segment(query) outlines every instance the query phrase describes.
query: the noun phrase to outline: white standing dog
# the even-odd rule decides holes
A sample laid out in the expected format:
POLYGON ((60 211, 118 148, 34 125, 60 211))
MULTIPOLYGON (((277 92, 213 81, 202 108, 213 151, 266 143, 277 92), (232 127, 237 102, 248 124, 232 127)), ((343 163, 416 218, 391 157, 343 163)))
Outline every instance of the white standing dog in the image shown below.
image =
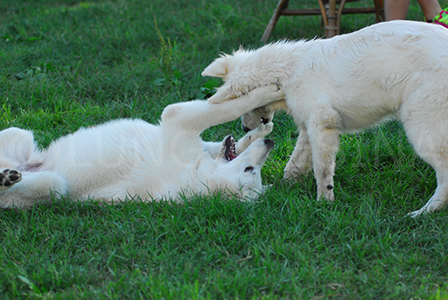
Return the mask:
POLYGON ((230 55, 224 55, 216 60, 203 71, 204 76, 222 77, 225 83, 209 101, 217 103, 240 96, 257 87, 276 83, 281 86, 286 96, 284 104, 275 103, 253 111, 243 117, 243 125, 252 130, 262 120, 269 122, 275 110, 286 109, 294 119, 300 133, 295 149, 285 169, 284 177, 292 177, 309 172, 312 165, 317 183, 317 197, 334 200, 333 181, 336 153, 339 147, 339 135, 344 132, 350 132, 370 127, 392 116, 401 121, 416 152, 436 170, 438 186, 433 196, 421 209, 410 214, 415 216, 441 208, 448 200, 448 30, 442 26, 409 21, 394 21, 376 24, 353 33, 322 40, 273 43, 256 50, 240 50, 230 55))
POLYGON ((44 151, 37 151, 32 132, 16 128, 10 128, 0 132, 0 169, 0 207, 5 208, 13 207, 24 208, 29 207, 40 201, 48 201, 52 198, 67 195, 73 199, 96 199, 107 202, 123 200, 127 198, 139 197, 144 201, 168 199, 178 200, 193 194, 209 194, 219 190, 243 199, 257 197, 263 190, 261 182, 261 169, 274 143, 270 140, 260 139, 272 130, 272 123, 266 125, 262 124, 237 143, 229 136, 221 143, 203 142, 200 137, 201 132, 212 126, 234 120, 256 108, 283 99, 284 95, 276 86, 267 86, 253 91, 238 101, 230 101, 218 105, 199 100, 174 104, 165 108, 159 125, 153 125, 140 120, 117 120, 91 128, 85 128, 55 141, 44 151))

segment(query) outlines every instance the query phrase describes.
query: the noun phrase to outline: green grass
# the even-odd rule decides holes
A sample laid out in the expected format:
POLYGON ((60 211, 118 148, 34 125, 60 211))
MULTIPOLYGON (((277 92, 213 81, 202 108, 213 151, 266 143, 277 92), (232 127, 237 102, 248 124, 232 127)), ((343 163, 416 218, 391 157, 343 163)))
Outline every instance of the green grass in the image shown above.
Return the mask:
MULTIPOLYGON (((446 210, 416 219, 409 219, 405 214, 421 207, 430 197, 436 186, 435 172, 414 153, 400 125, 395 122, 358 134, 342 136, 335 178, 336 201, 332 204, 315 202, 316 185, 311 175, 298 183, 282 181, 282 171, 294 146, 297 134, 293 121, 284 114, 277 114, 272 137, 277 143, 263 170, 263 181, 274 185, 260 200, 252 203, 224 200, 218 195, 206 198, 197 197, 182 205, 165 202, 144 204, 133 202, 107 207, 95 202, 57 201, 25 211, 0 210, 0 299, 270 299, 448 299, 448 215, 446 210)), ((118 118, 131 117, 157 122, 164 107, 170 103, 207 97, 221 81, 200 77, 201 71, 222 52, 230 52, 240 47, 261 47, 260 38, 278 1, 251 1, 101 0, 84 2, 76 0, 0 0, 0 130, 14 125, 34 130, 40 146, 45 147, 54 139, 82 127, 118 118)), ((319 17, 281 17, 271 40, 310 38, 323 35, 319 17)), ((243 135, 238 120, 206 131, 203 139, 218 140, 231 133, 238 137, 243 135)), ((342 32, 350 32, 374 22, 374 15, 343 16, 342 32)), ((409 19, 422 20, 422 14, 416 2, 412 2, 409 19)), ((315 1, 299 1, 308 6, 315 1)))

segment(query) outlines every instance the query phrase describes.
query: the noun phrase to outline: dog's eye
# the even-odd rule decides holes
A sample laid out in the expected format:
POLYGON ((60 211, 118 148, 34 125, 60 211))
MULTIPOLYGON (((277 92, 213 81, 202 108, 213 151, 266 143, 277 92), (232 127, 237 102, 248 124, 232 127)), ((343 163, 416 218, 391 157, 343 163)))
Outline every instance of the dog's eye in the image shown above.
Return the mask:
POLYGON ((246 167, 244 171, 245 172, 251 172, 255 169, 254 168, 253 166, 248 166, 250 167, 246 167))

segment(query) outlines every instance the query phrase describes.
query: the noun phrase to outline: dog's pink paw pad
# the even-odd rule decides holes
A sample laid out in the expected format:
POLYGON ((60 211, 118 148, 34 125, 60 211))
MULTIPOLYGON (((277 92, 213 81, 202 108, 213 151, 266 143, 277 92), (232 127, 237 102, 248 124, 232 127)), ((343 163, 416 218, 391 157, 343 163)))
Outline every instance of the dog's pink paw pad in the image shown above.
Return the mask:
POLYGON ((0 190, 5 190, 11 187, 16 183, 20 182, 22 179, 22 175, 19 171, 7 169, 4 169, 0 174, 0 190))

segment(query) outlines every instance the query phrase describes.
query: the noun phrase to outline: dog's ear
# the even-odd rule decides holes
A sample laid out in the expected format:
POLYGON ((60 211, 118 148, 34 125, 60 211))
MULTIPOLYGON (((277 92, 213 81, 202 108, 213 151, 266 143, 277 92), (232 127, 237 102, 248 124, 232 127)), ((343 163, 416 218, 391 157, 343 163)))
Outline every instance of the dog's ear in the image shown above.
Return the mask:
POLYGON ((222 78, 226 76, 228 73, 228 58, 227 56, 223 56, 219 58, 218 58, 207 67, 204 70, 201 74, 203 76, 218 77, 222 78))

